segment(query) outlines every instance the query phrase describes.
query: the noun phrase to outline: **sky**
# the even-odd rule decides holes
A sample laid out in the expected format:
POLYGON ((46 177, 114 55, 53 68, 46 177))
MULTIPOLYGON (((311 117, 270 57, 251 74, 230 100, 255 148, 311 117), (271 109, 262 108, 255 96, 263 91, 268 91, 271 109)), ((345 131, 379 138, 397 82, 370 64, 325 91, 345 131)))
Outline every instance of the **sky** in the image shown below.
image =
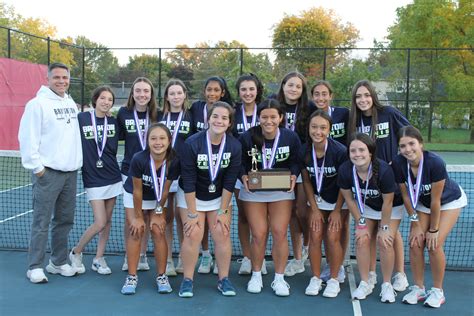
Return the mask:
MULTIPOLYGON (((251 48, 271 48, 272 28, 286 15, 297 15, 302 11, 315 6, 333 10, 343 23, 351 22, 359 31, 361 39, 356 47, 373 47, 373 39, 383 40, 387 33, 387 28, 395 23, 396 15, 395 8, 407 5, 413 0, 334 0, 330 1, 314 0, 269 0, 236 0, 232 1, 202 0, 161 1, 157 0, 119 1, 86 0, 78 1, 51 0, 0 0, 9 5, 13 5, 15 12, 25 17, 42 18, 57 28, 57 38, 82 35, 108 47, 126 47, 173 48, 180 44, 185 44, 193 48, 196 43, 207 42, 212 45, 221 40, 228 41, 236 40, 251 48)), ((121 64, 126 63, 128 54, 137 54, 137 51, 114 52, 121 64)))

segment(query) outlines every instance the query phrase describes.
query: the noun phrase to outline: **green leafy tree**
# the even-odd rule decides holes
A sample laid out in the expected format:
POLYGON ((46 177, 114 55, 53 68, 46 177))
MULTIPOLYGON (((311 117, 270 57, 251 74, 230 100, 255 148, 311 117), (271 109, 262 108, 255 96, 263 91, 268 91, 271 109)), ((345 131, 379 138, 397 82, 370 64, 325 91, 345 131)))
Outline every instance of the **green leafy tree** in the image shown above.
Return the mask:
POLYGON ((321 77, 324 61, 325 53, 328 67, 341 62, 347 58, 347 50, 325 50, 322 48, 347 48, 354 47, 359 37, 359 31, 350 23, 343 23, 333 10, 328 10, 321 7, 317 8, 312 8, 306 11, 302 11, 300 15, 285 15, 283 19, 274 26, 273 33, 273 46, 277 57, 276 62, 285 71, 297 69, 308 77, 311 76, 321 77), (320 48, 318 49, 305 49, 307 48, 320 48))

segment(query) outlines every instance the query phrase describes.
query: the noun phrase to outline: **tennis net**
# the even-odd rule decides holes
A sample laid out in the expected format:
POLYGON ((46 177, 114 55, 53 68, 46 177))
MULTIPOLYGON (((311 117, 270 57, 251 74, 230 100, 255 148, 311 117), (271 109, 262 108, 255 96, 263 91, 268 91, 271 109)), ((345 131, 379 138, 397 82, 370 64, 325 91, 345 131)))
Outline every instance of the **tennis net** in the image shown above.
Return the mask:
MULTIPOLYGON (((0 151, 0 249, 6 249, 27 250, 28 246, 32 220, 32 194, 31 173, 22 167, 19 152, 15 151, 0 151)), ((450 177, 463 187, 468 197, 468 206, 463 209, 457 223, 445 243, 445 250, 448 268, 456 269, 474 270, 474 165, 448 165, 448 170, 450 177)), ((69 238, 70 247, 76 244, 84 231, 93 221, 93 213, 87 201, 82 181, 82 176, 79 171, 77 187, 77 207, 75 217, 75 223, 69 238)), ((124 253, 124 240, 123 236, 124 216, 122 198, 120 195, 117 200, 113 216, 111 233, 106 249, 107 253, 124 253)), ((231 233, 233 255, 238 256, 242 254, 237 232, 237 212, 234 200, 234 208, 231 233)), ((406 245, 409 228, 409 222, 405 219, 402 223, 400 229, 406 245)), ((97 238, 96 236, 86 248, 85 252, 94 252, 97 245, 97 238)), ((173 243, 173 252, 176 253, 180 250, 175 231, 175 237, 173 243)), ((267 255, 271 254, 271 237, 267 247, 267 255)), ((405 247, 406 254, 405 259, 409 261, 408 247, 405 247)), ((148 247, 149 252, 154 248, 150 241, 148 247)), ((354 248, 350 247, 351 256, 355 255, 354 248)))

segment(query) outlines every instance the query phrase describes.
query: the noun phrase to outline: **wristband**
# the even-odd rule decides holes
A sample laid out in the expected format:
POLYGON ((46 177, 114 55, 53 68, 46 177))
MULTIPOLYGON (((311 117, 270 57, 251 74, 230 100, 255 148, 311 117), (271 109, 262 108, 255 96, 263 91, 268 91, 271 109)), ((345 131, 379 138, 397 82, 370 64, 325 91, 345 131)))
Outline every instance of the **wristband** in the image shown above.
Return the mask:
POLYGON ((196 212, 194 213, 188 212, 187 217, 191 219, 196 219, 198 217, 198 213, 196 212))
POLYGON ((362 230, 367 229, 367 225, 358 225, 360 224, 356 225, 356 229, 362 230))
POLYGON ((434 233, 432 234, 437 233, 439 232, 439 229, 433 230, 429 229, 428 232, 430 233, 434 233))

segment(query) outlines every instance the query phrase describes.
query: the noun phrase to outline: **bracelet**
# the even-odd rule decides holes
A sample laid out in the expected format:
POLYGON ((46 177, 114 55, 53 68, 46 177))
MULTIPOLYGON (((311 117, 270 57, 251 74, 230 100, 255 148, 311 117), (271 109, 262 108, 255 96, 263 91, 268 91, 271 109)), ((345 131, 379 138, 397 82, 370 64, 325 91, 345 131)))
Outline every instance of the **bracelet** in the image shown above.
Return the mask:
POLYGON ((439 229, 433 230, 429 229, 428 232, 431 233, 438 233, 439 231, 439 229))
POLYGON ((362 230, 367 229, 367 225, 356 225, 356 229, 362 230))
POLYGON ((194 219, 198 217, 198 213, 197 212, 195 213, 188 212, 187 217, 191 219, 194 219))

